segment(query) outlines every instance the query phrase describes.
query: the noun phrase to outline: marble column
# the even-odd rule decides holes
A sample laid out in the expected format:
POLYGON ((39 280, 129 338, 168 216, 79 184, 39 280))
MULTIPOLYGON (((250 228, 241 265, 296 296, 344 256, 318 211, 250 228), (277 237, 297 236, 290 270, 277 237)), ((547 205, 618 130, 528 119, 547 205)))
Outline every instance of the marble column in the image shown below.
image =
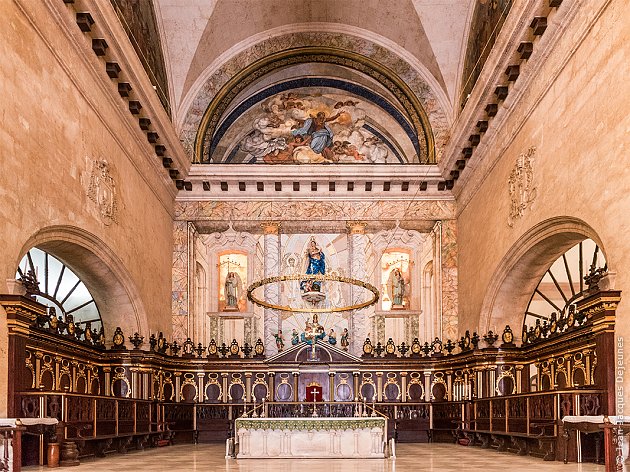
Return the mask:
POLYGON ((189 319, 189 276, 190 254, 190 231, 188 222, 184 221, 176 221, 174 224, 174 241, 172 275, 172 338, 180 342, 187 338, 189 319))
MULTIPOLYGON (((367 259, 366 251, 368 239, 365 233, 366 223, 353 221, 355 222, 347 222, 350 271, 350 277, 362 281, 367 281, 366 263, 367 259)), ((363 343, 370 330, 369 316, 374 312, 374 306, 358 310, 354 310, 351 314, 349 321, 349 331, 351 335, 350 339, 349 352, 360 357, 362 350, 363 343)), ((366 299, 363 297, 369 296, 364 289, 353 285, 350 289, 350 303, 355 304, 366 299)))
POLYGON ((457 228, 455 220, 443 220, 439 226, 439 248, 441 265, 440 268, 440 287, 441 327, 441 331, 440 335, 441 339, 457 339, 458 331, 458 294, 457 289, 458 285, 457 256, 458 258, 457 241, 457 228))
MULTIPOLYGON (((280 223, 276 222, 266 222, 261 225, 263 230, 264 240, 264 252, 263 256, 264 262, 264 278, 280 276, 280 223)), ((274 335, 282 328, 281 323, 281 318, 276 310, 264 308, 264 342, 267 355, 272 355, 277 353, 277 349, 274 335)), ((280 288, 278 283, 264 285, 264 298, 266 302, 278 305, 280 301, 280 288)))

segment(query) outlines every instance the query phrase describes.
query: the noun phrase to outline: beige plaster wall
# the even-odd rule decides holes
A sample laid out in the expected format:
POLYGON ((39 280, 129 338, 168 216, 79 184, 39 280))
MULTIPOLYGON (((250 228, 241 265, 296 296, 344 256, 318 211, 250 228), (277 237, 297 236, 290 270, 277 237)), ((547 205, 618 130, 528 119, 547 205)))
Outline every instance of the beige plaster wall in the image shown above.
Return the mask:
MULTIPOLYGON (((574 37, 567 33, 542 70, 538 80, 549 80, 552 68, 557 65, 560 55, 577 46, 577 50, 532 112, 498 161, 483 181, 477 176, 469 182, 471 195, 463 192, 461 199, 472 198, 461 211, 458 221, 459 279, 460 313, 460 329, 475 328, 484 316, 484 301, 502 259, 519 239, 539 223, 550 218, 570 216, 581 219, 594 230, 601 240, 610 269, 617 272, 615 287, 624 291, 618 313, 617 333, 630 341, 630 221, 630 132, 630 90, 627 78, 630 73, 629 22, 626 1, 613 1, 605 9, 581 44, 577 45, 574 37), (537 195, 530 209, 510 228, 507 222, 510 201, 507 184, 510 172, 518 156, 532 146, 536 147, 534 174, 537 195)), ((498 307, 513 323, 514 332, 520 334, 525 305, 506 306, 498 307)), ((517 113, 506 122, 503 132, 508 138, 524 115, 517 113)), ((502 329, 504 325, 492 325, 478 327, 502 329)), ((548 253, 541 253, 540 258, 550 257, 548 253)), ((518 109, 523 110, 533 104, 529 103, 518 109)))
MULTIPOLYGON (((78 245, 75 250, 72 244, 63 246, 64 257, 86 273, 91 282, 88 286, 95 296, 104 286, 119 284, 105 293, 114 300, 103 300, 107 308, 104 318, 109 340, 114 325, 121 325, 128 335, 137 329, 170 332, 170 283, 172 248, 172 195, 166 185, 173 185, 167 177, 158 175, 146 162, 156 158, 123 99, 112 101, 103 87, 117 87, 106 78, 103 61, 92 54, 84 62, 80 55, 85 53, 65 37, 54 19, 49 18, 39 2, 27 3, 39 33, 15 1, 0 0, 0 165, 0 293, 7 293, 5 280, 15 277, 16 267, 31 241, 49 240, 50 248, 55 249, 54 239, 69 240, 78 245), (117 222, 106 226, 97 207, 86 195, 94 159, 106 159, 111 166, 118 194, 117 222), (89 73, 88 66, 102 72, 105 80, 101 83, 89 73), (94 253, 103 259, 101 268, 86 256, 94 253), (78 247, 90 243, 92 249, 86 253, 78 247)), ((2 369, 6 357, 5 314, 0 310, 0 399, 5 399, 6 373, 2 369)), ((0 401, 0 417, 4 406, 0 401)))

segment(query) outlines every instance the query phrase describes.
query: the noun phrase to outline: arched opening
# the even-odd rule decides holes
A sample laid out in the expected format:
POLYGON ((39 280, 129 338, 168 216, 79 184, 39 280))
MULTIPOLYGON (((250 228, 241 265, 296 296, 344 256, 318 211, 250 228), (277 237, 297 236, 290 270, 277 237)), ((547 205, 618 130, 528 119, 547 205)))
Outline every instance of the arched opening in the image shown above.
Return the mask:
POLYGON ((606 261, 597 244, 590 239, 586 239, 572 247, 555 260, 547 270, 533 292, 524 314, 523 333, 523 338, 527 337, 530 341, 541 335, 546 336, 549 332, 553 334, 565 324, 565 320, 576 313, 576 303, 586 295, 589 287, 587 281, 589 275, 596 272, 602 274, 607 271, 606 261))
POLYGON ((29 293, 33 293, 38 302, 49 307, 51 317, 53 313, 66 323, 73 323, 81 332, 89 330, 94 333, 98 333, 103 325, 98 308, 92 295, 81 279, 67 266, 52 255, 37 248, 31 248, 22 259, 18 265, 16 279, 20 280, 29 285, 29 293))
POLYGON ((540 281, 555 261, 571 248, 587 239, 591 239, 603 252, 603 246, 599 237, 591 227, 581 220, 570 217, 557 217, 542 222, 535 226, 518 240, 499 263, 485 297, 480 316, 479 328, 482 332, 507 326, 520 326, 523 322, 523 315, 540 281))
POLYGON ((107 244, 92 234, 78 228, 67 226, 54 226, 41 230, 26 241, 16 263, 15 268, 29 250, 35 247, 51 255, 73 271, 85 286, 93 298, 100 314, 107 339, 107 333, 112 333, 117 326, 121 327, 125 333, 148 333, 147 314, 135 285, 123 263, 116 254, 107 244))

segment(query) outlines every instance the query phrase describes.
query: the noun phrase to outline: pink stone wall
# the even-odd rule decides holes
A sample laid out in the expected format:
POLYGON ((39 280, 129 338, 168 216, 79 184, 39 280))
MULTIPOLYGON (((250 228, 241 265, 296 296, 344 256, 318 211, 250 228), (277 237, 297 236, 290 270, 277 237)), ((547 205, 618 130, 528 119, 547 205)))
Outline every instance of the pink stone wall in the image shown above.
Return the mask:
MULTIPOLYGON (((105 74, 104 61, 93 54, 89 46, 73 44, 40 2, 23 3, 4 0, 0 2, 0 98, 0 241, 0 293, 6 293, 5 279, 15 278, 17 265, 26 250, 29 240, 38 241, 38 233, 54 226, 59 239, 81 245, 83 240, 92 242, 93 249, 104 256, 103 265, 111 268, 124 290, 107 292, 116 299, 108 301, 103 316, 108 340, 115 325, 121 325, 127 335, 136 330, 170 331, 170 288, 172 253, 172 191, 168 190, 169 179, 151 170, 148 159, 156 159, 137 123, 137 118, 128 113, 126 102, 111 93, 117 87, 105 74), (108 224, 101 216, 99 208, 87 195, 93 163, 95 159, 107 160, 115 182, 117 197, 116 222, 108 224)), ((0 311, 0 417, 5 412, 6 384, 5 357, 6 340, 5 313, 0 311)), ((68 262, 80 268, 83 263, 81 252, 66 248, 68 262)), ((94 274, 89 289, 98 293, 102 288, 98 281, 103 272, 94 274)))
MULTIPOLYGON (((573 217, 586 223, 600 239, 610 270, 617 272, 615 287, 623 291, 618 313, 617 334, 630 341, 630 303, 627 299, 630 295, 630 163, 628 152, 630 148, 630 89, 627 78, 630 71, 630 62, 627 8, 622 1, 613 1, 608 4, 580 43, 580 37, 571 30, 565 32, 535 81, 501 131, 502 135, 482 159, 492 162, 492 157, 502 152, 494 168, 484 168, 485 163, 475 163, 479 171, 457 198, 464 204, 458 219, 459 280, 460 313, 460 325, 476 326, 485 318, 488 293, 505 254, 539 223, 552 218, 573 217), (537 190, 533 203, 511 227, 507 224, 510 201, 507 182, 517 157, 532 146, 536 148, 534 166, 534 184, 537 190), (538 91, 542 99, 536 104, 532 99, 538 91)), ((507 303, 495 309, 516 325, 514 331, 519 333, 526 304, 507 303)), ((539 260, 550 265, 555 256, 541 253, 539 260)), ((503 329, 493 324, 479 328, 503 329)), ((580 15, 593 14, 584 7, 580 15)))

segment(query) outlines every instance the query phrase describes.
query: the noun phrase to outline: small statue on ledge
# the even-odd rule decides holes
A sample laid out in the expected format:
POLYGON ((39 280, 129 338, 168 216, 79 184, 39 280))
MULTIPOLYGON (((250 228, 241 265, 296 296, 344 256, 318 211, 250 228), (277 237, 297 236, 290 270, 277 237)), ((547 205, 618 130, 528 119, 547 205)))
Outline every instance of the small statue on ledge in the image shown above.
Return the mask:
POLYGON ((347 328, 344 328, 340 340, 341 347, 343 351, 348 351, 349 343, 349 333, 347 328))
POLYGON ((278 352, 282 352, 284 348, 284 341, 283 339, 282 330, 278 330, 277 334, 273 334, 275 339, 278 352))
POLYGON ((388 281, 388 285, 392 302, 392 310, 400 310, 404 309, 404 300, 406 293, 405 280, 401 271, 399 268, 394 268, 390 274, 388 281))
POLYGON ((306 343, 310 345, 314 345, 317 340, 322 340, 325 336, 325 332, 323 327, 318 322, 318 315, 313 313, 313 319, 312 323, 307 320, 305 330, 301 335, 301 341, 306 343))
POLYGON ((299 335, 299 334, 296 329, 293 329, 292 334, 291 344, 294 346, 298 344, 300 342, 299 335))
POLYGON ((236 272, 231 271, 227 274, 224 286, 225 298, 226 303, 223 311, 239 311, 238 301, 239 297, 240 285, 240 278, 236 272))

